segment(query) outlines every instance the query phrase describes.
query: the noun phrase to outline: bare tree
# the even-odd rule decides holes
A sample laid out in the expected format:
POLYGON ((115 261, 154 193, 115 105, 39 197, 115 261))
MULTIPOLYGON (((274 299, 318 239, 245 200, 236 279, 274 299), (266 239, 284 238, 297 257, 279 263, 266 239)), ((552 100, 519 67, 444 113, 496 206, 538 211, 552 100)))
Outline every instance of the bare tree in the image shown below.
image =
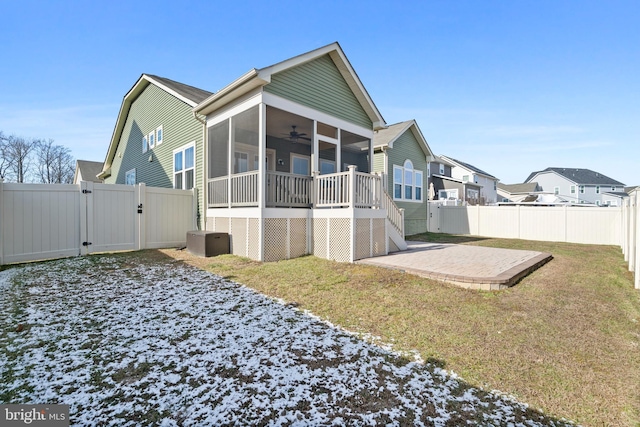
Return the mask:
POLYGON ((6 145, 9 137, 5 137, 4 133, 0 130, 0 179, 7 180, 9 171, 10 171, 12 163, 8 157, 5 152, 6 150, 6 145))
POLYGON ((9 171, 11 171, 16 182, 21 183, 25 182, 25 179, 30 171, 31 165, 31 155, 40 142, 36 139, 29 139, 12 135, 6 138, 4 149, 4 156, 10 164, 9 167, 9 171))
POLYGON ((53 139, 46 141, 39 141, 36 148, 36 153, 39 177, 42 183, 72 183, 75 170, 74 160, 69 149, 59 145, 55 145, 53 139))

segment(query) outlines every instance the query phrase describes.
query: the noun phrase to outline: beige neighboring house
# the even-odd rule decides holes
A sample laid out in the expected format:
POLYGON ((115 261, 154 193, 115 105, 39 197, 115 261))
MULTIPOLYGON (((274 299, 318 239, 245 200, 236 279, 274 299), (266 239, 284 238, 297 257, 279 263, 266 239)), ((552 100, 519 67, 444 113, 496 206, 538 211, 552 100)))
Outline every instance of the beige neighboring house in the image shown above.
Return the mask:
POLYGON ((87 181, 101 183, 104 181, 96 177, 102 171, 103 167, 103 162, 90 161, 82 160, 77 160, 73 183, 77 184, 81 181, 87 181))

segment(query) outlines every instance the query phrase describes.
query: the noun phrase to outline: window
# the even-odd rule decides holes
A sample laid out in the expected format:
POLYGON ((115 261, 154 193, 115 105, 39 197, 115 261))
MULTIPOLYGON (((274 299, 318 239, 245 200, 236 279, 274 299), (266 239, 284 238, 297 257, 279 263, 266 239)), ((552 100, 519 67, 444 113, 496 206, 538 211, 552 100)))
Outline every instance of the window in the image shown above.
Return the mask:
POLYGON ((155 131, 152 131, 149 135, 148 139, 149 145, 150 148, 154 148, 155 144, 155 131))
POLYGON ((596 194, 600 194, 600 186, 596 186, 595 190, 596 194))
POLYGON ((419 202, 423 200, 423 172, 418 170, 414 170, 412 162, 410 160, 406 160, 403 166, 393 165, 393 178, 394 186, 393 195, 395 200, 414 201, 418 201, 419 202))
POLYGON ((584 185, 580 185, 579 188, 580 194, 584 194, 585 192, 585 187, 584 185))
POLYGON ((612 186, 611 189, 612 192, 616 192, 616 187, 614 186, 612 186))
POLYGON ((596 204, 597 206, 601 206, 601 201, 600 200, 596 200, 596 204))
POLYGON ((457 200, 458 198, 458 189, 451 189, 447 190, 439 190, 438 192, 438 196, 439 200, 457 200))
POLYGON ((413 166, 411 162, 407 160, 404 165, 404 198, 407 200, 413 200, 413 184, 414 186, 413 166))
POLYGON ((497 190, 497 181, 494 181, 493 184, 493 189, 496 190, 497 190))
POLYGON ((191 189, 194 187, 195 167, 195 143, 192 143, 173 151, 174 161, 174 189, 191 189))
POLYGON ((464 183, 465 182, 468 182, 469 180, 469 175, 463 175, 462 179, 464 183))
POLYGON ((156 145, 158 145, 162 144, 163 140, 163 127, 161 124, 156 130, 156 145))
POLYGON ((126 172, 125 177, 125 184, 128 185, 136 185, 136 170, 135 168, 126 172))
POLYGON ((444 175, 445 173, 445 168, 443 164, 439 164, 439 173, 440 175, 444 175))
POLYGON ((423 173, 420 171, 415 171, 415 200, 418 201, 422 201, 423 187, 423 173))
POLYGON ((335 162, 330 160, 321 159, 320 158, 319 163, 320 174, 326 174, 335 173, 336 169, 335 162))
POLYGON ((573 184, 570 188, 570 192, 571 194, 575 194, 576 192, 576 186, 574 185, 573 184))
POLYGON ((234 155, 234 173, 240 173, 247 172, 248 170, 248 154, 244 152, 235 152, 234 155))
POLYGON ((402 186, 403 182, 402 175, 403 171, 401 167, 395 165, 393 166, 394 180, 394 199, 402 199, 402 186))
POLYGON ((310 175, 310 158, 305 156, 291 154, 291 173, 301 175, 310 175))
POLYGON ((145 153, 148 151, 148 138, 145 134, 142 138, 142 152, 145 153))
POLYGON ((554 195, 559 195, 559 187, 554 187, 554 195))

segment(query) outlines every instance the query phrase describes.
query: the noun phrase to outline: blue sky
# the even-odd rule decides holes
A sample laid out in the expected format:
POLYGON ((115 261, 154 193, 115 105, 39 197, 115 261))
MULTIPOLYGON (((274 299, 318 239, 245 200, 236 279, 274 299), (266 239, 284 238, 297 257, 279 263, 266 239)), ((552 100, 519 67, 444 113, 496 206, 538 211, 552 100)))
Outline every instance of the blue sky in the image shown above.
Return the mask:
POLYGON ((338 40, 388 124, 415 118, 433 151, 473 164, 508 183, 522 182, 533 171, 551 166, 593 169, 629 185, 640 185, 640 1, 603 1, 408 1, 398 2, 364 1, 245 1, 241 2, 189 1, 0 1, 2 28, 0 35, 0 130, 7 134, 54 139, 56 143, 71 148, 75 158, 103 161, 123 97, 142 73, 155 74, 215 92, 252 68, 261 68, 338 40))

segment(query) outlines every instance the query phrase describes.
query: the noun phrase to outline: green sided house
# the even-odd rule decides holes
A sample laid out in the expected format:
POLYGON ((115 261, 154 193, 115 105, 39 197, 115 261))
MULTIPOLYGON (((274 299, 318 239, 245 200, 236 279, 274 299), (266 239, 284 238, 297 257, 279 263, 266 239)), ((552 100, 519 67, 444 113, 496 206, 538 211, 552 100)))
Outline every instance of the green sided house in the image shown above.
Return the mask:
MULTIPOLYGON (((194 118, 193 108, 212 93, 203 90, 154 75, 143 74, 124 97, 102 170, 97 176, 106 183, 115 184, 134 184, 143 183, 149 186, 182 189, 197 188, 197 177, 203 177, 204 161, 202 154, 198 157, 195 153, 202 153, 204 149, 203 124, 194 118)), ((200 227, 204 222, 205 203, 202 190, 198 192, 198 222, 200 227)))
POLYGON ((427 196, 427 164, 435 157, 415 120, 411 120, 391 125, 384 129, 377 130, 374 135, 374 171, 383 172, 383 186, 392 197, 395 204, 404 210, 404 220, 405 234, 410 235, 427 232, 428 205, 427 196))
POLYGON ((382 173, 374 172, 374 133, 385 128, 385 122, 338 44, 334 43, 262 69, 253 69, 214 94, 152 75, 143 75, 125 97, 101 175, 108 183, 143 182, 150 186, 196 188, 199 196, 200 226, 207 230, 231 234, 231 253, 263 261, 273 261, 310 254, 329 259, 348 261, 384 254, 396 249, 405 249, 403 213, 386 191, 382 173))

